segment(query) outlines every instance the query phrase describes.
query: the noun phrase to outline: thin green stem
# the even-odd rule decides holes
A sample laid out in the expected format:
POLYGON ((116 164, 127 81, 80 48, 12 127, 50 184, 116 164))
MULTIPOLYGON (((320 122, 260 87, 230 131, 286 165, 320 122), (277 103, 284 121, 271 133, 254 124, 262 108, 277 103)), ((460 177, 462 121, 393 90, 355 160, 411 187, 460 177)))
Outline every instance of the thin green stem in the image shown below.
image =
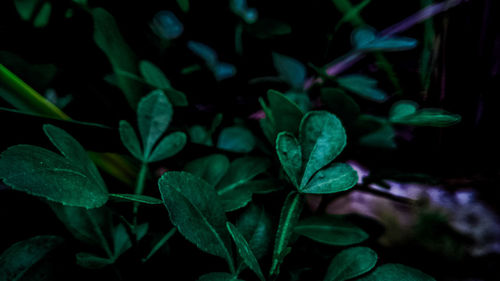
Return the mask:
POLYGON ((170 231, 166 233, 164 237, 154 246, 148 255, 144 258, 142 260, 143 263, 147 262, 165 243, 174 235, 177 229, 178 228, 173 227, 170 231))
POLYGON ((100 240, 100 242, 102 247, 106 253, 109 259, 114 261, 115 259, 113 252, 108 242, 108 241, 102 232, 102 231, 99 225, 96 221, 94 217, 89 214, 88 216, 90 221, 92 224, 100 240))
MULTIPOLYGON (((135 194, 139 195, 143 194, 146 178, 148 171, 148 164, 144 161, 141 166, 141 168, 137 177, 137 181, 136 185, 135 194)), ((135 234, 137 226, 137 221, 139 205, 141 205, 137 202, 134 202, 133 207, 133 230, 135 234)))

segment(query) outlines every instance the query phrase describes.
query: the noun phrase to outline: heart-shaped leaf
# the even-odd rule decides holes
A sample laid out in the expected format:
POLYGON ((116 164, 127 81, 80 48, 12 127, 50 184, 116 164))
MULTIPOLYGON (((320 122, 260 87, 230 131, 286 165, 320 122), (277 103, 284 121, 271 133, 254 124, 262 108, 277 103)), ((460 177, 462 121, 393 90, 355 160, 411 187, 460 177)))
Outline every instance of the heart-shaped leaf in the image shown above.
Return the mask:
POLYGON ((350 75, 345 75, 337 78, 337 81, 340 86, 364 98, 374 101, 379 102, 384 102, 387 98, 387 94, 381 90, 377 88, 377 82, 376 80, 363 75, 355 74, 350 75))
POLYGON ((372 272, 366 276, 357 280, 361 281, 435 281, 435 279, 419 270, 406 266, 399 264, 385 264, 378 267, 372 272))
POLYGON ((273 63, 281 78, 285 81, 291 86, 297 89, 302 89, 303 87, 306 75, 306 69, 304 65, 296 59, 276 53, 273 53, 273 63))
POLYGON ((291 133, 285 132, 281 132, 278 136, 276 140, 276 150, 281 164, 284 170, 287 174, 294 186, 298 188, 300 183, 300 179, 302 168, 302 158, 301 147, 298 141, 291 133))
POLYGON ((261 208, 251 205, 239 218, 236 224, 237 228, 245 238, 248 243, 250 248, 254 254, 257 259, 261 258, 266 254, 269 249, 271 241, 272 229, 272 225, 271 220, 268 214, 261 208))
POLYGON ((37 236, 16 243, 11 246, 0 255, 0 280, 22 280, 23 276, 37 263, 43 259, 48 253, 63 243, 63 239, 56 236, 37 236))
POLYGON ((243 281, 239 279, 234 275, 229 273, 221 272, 214 272, 212 273, 204 274, 198 278, 198 281, 243 281))
POLYGON ((299 222, 294 228, 295 232, 318 242, 331 245, 342 246, 346 246, 359 243, 367 239, 368 235, 365 231, 342 218, 343 217, 330 215, 329 216, 315 217, 310 217, 299 222))
POLYGON ((226 225, 236 245, 238 252, 243 259, 243 260, 250 269, 256 273, 260 280, 265 280, 265 279, 259 264, 253 252, 245 238, 239 231, 238 228, 229 222, 227 222, 226 225))
POLYGON ((230 164, 229 159, 225 155, 219 154, 213 154, 192 161, 186 164, 184 170, 199 177, 203 179, 213 186, 216 186, 227 172, 229 168, 230 164))
POLYGON ((185 145, 187 140, 187 136, 182 132, 173 132, 162 139, 154 149, 148 159, 148 162, 152 162, 161 161, 167 158, 171 157, 179 152, 183 149, 185 145))
POLYGON ((268 98, 272 114, 275 120, 275 128, 277 132, 287 131, 296 134, 299 128, 300 122, 303 116, 301 109, 297 105, 284 95, 274 90, 268 90, 268 98))
POLYGON ((290 240, 295 226, 299 219, 303 206, 303 196, 296 192, 291 192, 287 197, 281 211, 279 224, 275 240, 272 261, 269 275, 272 276, 279 275, 279 268, 285 257, 291 250, 288 246, 290 240))
POLYGON ((358 181, 358 177, 357 173, 350 165, 342 163, 334 163, 328 167, 321 170, 316 173, 305 187, 301 188, 300 191, 304 193, 315 194, 329 194, 344 191, 349 189, 355 185, 358 181))
POLYGON ((141 99, 138 105, 137 115, 139 131, 140 133, 144 149, 144 159, 149 159, 150 154, 155 144, 161 136, 166 130, 170 123, 173 115, 173 110, 172 106, 162 90, 155 90, 145 97, 141 99))
POLYGON ((234 270, 230 244, 230 238, 226 228, 226 218, 225 213, 214 188, 200 178, 185 172, 167 172, 162 176, 158 182, 163 201, 168 210, 172 222, 183 236, 194 244, 203 251, 226 259, 232 271, 234 270))
POLYGON ((342 251, 332 259, 328 268, 324 281, 343 281, 357 277, 371 270, 377 264, 377 254, 369 248, 365 247, 353 247, 342 251))
POLYGON ((256 142, 254 137, 250 130, 242 127, 236 126, 228 127, 223 129, 220 134, 218 139, 217 146, 218 148, 232 152, 245 153, 252 151, 255 146, 256 142))
POLYGON ((312 111, 305 115, 301 122, 300 129, 300 141, 302 149, 302 155, 304 171, 300 185, 301 189, 306 186, 313 174, 334 160, 339 155, 346 145, 346 136, 345 131, 339 119, 334 115, 325 111, 312 111))
POLYGON ((143 161, 143 152, 138 138, 134 130, 130 124, 126 121, 125 120, 121 120, 119 124, 119 131, 121 140, 124 145, 131 154, 137 159, 143 161))

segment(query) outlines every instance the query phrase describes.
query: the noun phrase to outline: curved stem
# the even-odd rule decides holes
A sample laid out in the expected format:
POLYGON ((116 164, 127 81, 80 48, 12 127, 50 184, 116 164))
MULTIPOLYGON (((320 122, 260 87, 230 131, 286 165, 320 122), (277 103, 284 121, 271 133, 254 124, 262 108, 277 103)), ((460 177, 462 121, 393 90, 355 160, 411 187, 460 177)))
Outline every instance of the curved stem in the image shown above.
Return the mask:
MULTIPOLYGON (((135 194, 140 195, 143 193, 147 174, 148 170, 148 165, 146 162, 142 162, 141 168, 137 177, 137 181, 136 185, 135 194)), ((139 207, 139 203, 138 202, 134 202, 133 207, 133 229, 134 233, 136 232, 137 224, 138 211, 139 207)))

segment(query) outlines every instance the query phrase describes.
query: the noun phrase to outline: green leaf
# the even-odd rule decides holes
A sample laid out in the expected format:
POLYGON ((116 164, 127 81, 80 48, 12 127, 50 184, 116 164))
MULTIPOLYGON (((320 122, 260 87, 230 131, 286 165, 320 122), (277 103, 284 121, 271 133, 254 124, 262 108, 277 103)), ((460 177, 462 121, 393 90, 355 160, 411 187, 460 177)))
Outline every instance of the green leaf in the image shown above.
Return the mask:
POLYGON ((0 280, 21 280, 33 266, 39 262, 51 251, 63 243, 63 239, 56 236, 37 236, 16 243, 11 246, 0 255, 0 280))
POLYGON ((214 188, 201 179, 195 176, 185 172, 167 172, 162 176, 158 182, 163 201, 168 210, 172 222, 183 236, 203 251, 226 259, 232 271, 234 270, 230 244, 230 238, 225 225, 227 220, 223 209, 214 188))
POLYGON ((273 117, 275 118, 275 124, 277 132, 287 131, 296 134, 299 128, 300 122, 303 116, 303 113, 299 107, 287 97, 281 93, 277 91, 273 90, 268 90, 268 98, 273 117))
POLYGON ((269 168, 270 164, 269 160, 265 158, 257 157, 242 157, 238 158, 231 163, 227 172, 218 185, 216 189, 219 194, 221 194, 241 184, 245 183, 249 181, 258 175, 264 172, 269 168))
POLYGON ((411 49, 416 47, 417 43, 417 40, 411 38, 401 37, 379 37, 375 34, 375 30, 371 28, 367 27, 362 27, 353 31, 351 38, 352 43, 355 48, 359 50, 368 51, 398 51, 411 49))
POLYGON ((52 9, 52 7, 51 3, 47 2, 45 3, 44 3, 36 17, 34 19, 33 23, 34 27, 39 28, 45 27, 48 23, 49 22, 52 9))
POLYGON ((236 225, 238 229, 248 243, 250 248, 258 260, 267 254, 271 242, 272 230, 272 223, 269 216, 264 209, 252 205, 243 212, 237 221, 236 225))
POLYGON ((226 174, 219 183, 216 188, 217 193, 219 196, 226 212, 235 210, 245 206, 252 198, 252 191, 251 186, 243 185, 258 175, 264 172, 269 168, 270 164, 268 160, 264 158, 250 157, 237 158, 232 162, 226 174))
POLYGON ((142 60, 139 64, 139 69, 141 74, 144 78, 146 82, 150 84, 152 86, 159 89, 166 89, 171 88, 171 86, 170 82, 166 77, 164 73, 158 67, 152 63, 146 60, 142 60))
POLYGON ((316 173, 305 187, 301 188, 300 192, 311 194, 329 194, 344 191, 349 189, 353 187, 358 181, 358 177, 357 173, 350 165, 342 163, 334 163, 328 167, 321 170, 316 173))
POLYGON ((189 11, 190 7, 190 5, 189 0, 177 0, 177 3, 182 11, 186 13, 189 11))
POLYGON ((302 160, 301 147, 298 141, 291 133, 285 132, 280 132, 276 140, 276 150, 281 164, 284 170, 287 174, 294 186, 298 188, 300 184, 299 180, 301 175, 302 167, 302 160))
POLYGON ((215 272, 211 273, 205 274, 198 278, 198 281, 242 281, 235 276, 229 273, 221 272, 215 272))
POLYGON ((121 120, 119 124, 119 131, 121 140, 124 145, 131 154, 137 159, 143 161, 143 157, 144 153, 143 152, 138 138, 137 135, 132 127, 127 121, 123 120, 121 120))
POLYGON ((96 208, 105 204, 108 199, 108 193, 104 191, 102 186, 98 185, 91 175, 88 175, 82 168, 71 161, 51 151, 39 147, 28 145, 17 145, 9 148, 0 155, 0 176, 6 184, 17 190, 63 204, 64 205, 88 208, 96 208))
POLYGON ((273 276, 275 275, 279 275, 279 268, 285 257, 291 250, 288 246, 290 240, 293 233, 293 230, 300 216, 303 206, 303 196, 296 192, 291 192, 287 197, 281 211, 279 224, 275 239, 272 262, 269 275, 273 276))
POLYGON ((236 245, 238 252, 250 269, 256 273, 260 280, 265 280, 265 279, 259 264, 253 252, 245 238, 239 231, 238 228, 229 222, 226 222, 226 225, 236 245))
POLYGON ((216 186, 227 172, 229 168, 230 164, 229 159, 225 155, 219 154, 213 154, 192 161, 186 164, 184 170, 199 177, 203 179, 213 186, 216 186))
POLYGON ((306 114, 302 120, 300 127, 300 141, 302 149, 302 155, 304 171, 300 185, 301 189, 306 186, 313 174, 331 162, 339 155, 346 145, 346 136, 345 131, 339 119, 334 115, 325 111, 313 111, 306 114))
POLYGON ((50 203, 49 205, 58 218, 75 238, 87 244, 95 246, 97 245, 103 248, 109 247, 107 239, 106 241, 101 238, 110 236, 111 232, 111 214, 107 208, 105 207, 90 209, 75 207, 64 206, 60 204, 50 203))
POLYGON ((330 215, 329 216, 313 217, 308 218, 301 221, 295 226, 295 232, 299 234, 307 237, 315 241, 330 245, 341 246, 346 246, 359 243, 367 239, 368 238, 368 234, 360 228, 342 218, 343 217, 330 215))
POLYGON ((260 19, 255 23, 247 27, 250 33, 259 39, 265 39, 272 38, 278 36, 290 34, 292 30, 291 26, 288 24, 275 19, 263 18, 265 19, 260 19))
POLYGON ((343 281, 357 277, 371 270, 377 264, 377 254, 369 248, 365 247, 353 247, 342 251, 336 256, 332 260, 328 268, 324 281, 343 281))
POLYGON ((374 121, 376 125, 378 123, 380 127, 375 131, 362 136, 359 140, 359 144, 363 146, 378 148, 392 149, 396 148, 396 144, 394 141, 395 133, 394 129, 389 122, 381 118, 369 116, 370 115, 366 115, 360 120, 369 121, 374 121))
POLYGON ((321 91, 321 100, 325 105, 327 109, 341 119, 343 123, 351 123, 355 121, 360 114, 361 111, 359 105, 355 102, 353 98, 346 94, 340 89, 336 88, 322 88, 321 91))
POLYGON ((218 139, 217 146, 218 148, 232 152, 245 153, 252 151, 255 146, 256 142, 254 137, 250 130, 242 127, 234 126, 232 127, 228 127, 223 129, 220 134, 218 139))
POLYGON ((149 159, 153 147, 158 140, 168 127, 171 121, 173 113, 173 109, 172 106, 167 98, 161 90, 156 90, 140 100, 137 111, 138 125, 144 149, 144 159, 149 159))
POLYGON ((112 199, 116 199, 119 201, 121 201, 136 202, 145 204, 154 205, 162 204, 164 202, 161 200, 150 196, 135 194, 113 194, 109 194, 111 198, 112 199))
POLYGON ((47 136, 51 142, 61 153, 65 158, 73 162, 74 165, 83 168, 84 174, 93 180, 97 186, 101 188, 104 193, 107 193, 107 189, 104 181, 100 175, 93 161, 89 157, 87 153, 83 147, 73 137, 63 130, 54 126, 46 123, 43 127, 44 132, 47 136))
POLYGON ((94 23, 94 40, 99 48, 105 53, 109 60, 115 74, 117 73, 118 85, 125 95, 125 96, 131 107, 135 109, 142 95, 144 87, 139 81, 126 77, 122 75, 118 75, 121 70, 138 76, 137 61, 135 55, 124 40, 112 15, 102 8, 96 8, 92 10, 92 14, 94 23))
POLYGON ((79 266, 90 269, 100 269, 105 267, 111 264, 113 264, 113 261, 108 258, 106 258, 100 257, 90 253, 84 252, 80 252, 76 254, 76 262, 79 266))
POLYGON ((450 113, 444 110, 432 108, 417 110, 418 106, 417 104, 411 101, 400 101, 392 107, 389 115, 389 119, 392 123, 419 126, 444 127, 450 126, 459 123, 461 119, 460 115, 450 113))
POLYGON ((435 281, 435 279, 419 270, 406 266, 399 264, 385 264, 378 267, 372 272, 366 276, 357 280, 361 281, 435 281))
POLYGON ((17 11, 19 14, 22 20, 28 21, 32 16, 32 15, 35 11, 36 6, 39 1, 40 0, 15 0, 13 1, 17 11))
POLYGON ((387 98, 387 94, 381 90, 377 88, 377 82, 376 80, 363 75, 355 74, 350 75, 345 75, 337 78, 337 81, 340 86, 366 99, 378 102, 384 102, 387 98))
POLYGON ((113 233, 113 255, 114 259, 116 259, 129 249, 132 247, 132 241, 125 227, 122 223, 120 223, 114 228, 113 233))
POLYGON ((276 53, 273 53, 273 63, 281 78, 294 88, 298 89, 302 89, 303 87, 306 76, 306 69, 304 65, 296 59, 276 53))
POLYGON ((188 129, 188 133, 190 138, 190 141, 193 143, 200 144, 208 146, 213 146, 213 143, 211 133, 205 127, 198 125, 194 125, 188 129))
POLYGON ((148 162, 152 162, 161 161, 168 158, 173 156, 179 152, 183 149, 185 145, 187 140, 187 136, 182 132, 173 132, 162 139, 155 148, 148 159, 148 162))

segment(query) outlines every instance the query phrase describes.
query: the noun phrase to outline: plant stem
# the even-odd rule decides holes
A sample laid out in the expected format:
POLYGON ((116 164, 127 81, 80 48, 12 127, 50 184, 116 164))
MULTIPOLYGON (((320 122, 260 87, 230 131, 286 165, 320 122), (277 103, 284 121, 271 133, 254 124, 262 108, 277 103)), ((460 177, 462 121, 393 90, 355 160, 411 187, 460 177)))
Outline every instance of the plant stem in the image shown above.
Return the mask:
POLYGON ((164 237, 158 242, 156 244, 150 252, 146 257, 142 259, 143 264, 144 263, 150 259, 168 240, 174 235, 177 229, 176 227, 173 227, 170 231, 166 233, 164 237))
MULTIPOLYGON (((148 170, 148 166, 146 162, 142 162, 141 168, 137 177, 137 180, 135 192, 136 195, 142 195, 144 189, 146 177, 148 170)), ((137 221, 139 205, 139 203, 138 202, 134 202, 133 207, 133 231, 136 235, 137 221)))

